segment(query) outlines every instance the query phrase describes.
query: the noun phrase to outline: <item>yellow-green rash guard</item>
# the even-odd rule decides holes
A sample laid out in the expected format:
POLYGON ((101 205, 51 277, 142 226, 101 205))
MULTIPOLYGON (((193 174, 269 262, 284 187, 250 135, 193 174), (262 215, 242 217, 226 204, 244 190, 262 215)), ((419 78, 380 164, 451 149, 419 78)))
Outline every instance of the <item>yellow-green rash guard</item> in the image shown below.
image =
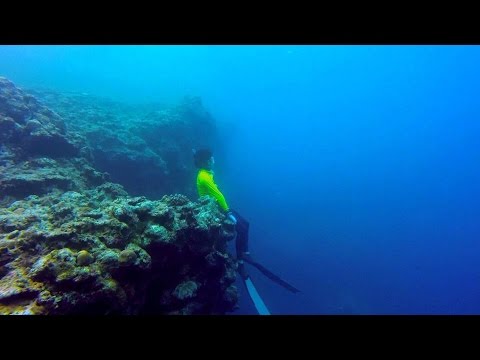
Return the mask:
POLYGON ((209 171, 205 169, 200 169, 197 176, 197 188, 199 196, 203 196, 208 195, 213 196, 217 201, 220 206, 224 211, 228 211, 229 209, 224 196, 219 190, 213 179, 213 172, 209 171))

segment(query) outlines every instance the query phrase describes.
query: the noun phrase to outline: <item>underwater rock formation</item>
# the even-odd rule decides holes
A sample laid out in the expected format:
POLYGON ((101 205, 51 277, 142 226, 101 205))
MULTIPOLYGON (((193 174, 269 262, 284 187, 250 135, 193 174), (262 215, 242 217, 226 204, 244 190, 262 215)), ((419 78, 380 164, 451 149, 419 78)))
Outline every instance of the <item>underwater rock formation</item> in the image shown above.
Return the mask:
POLYGON ((219 210, 213 199, 204 196, 197 202, 191 202, 186 196, 178 194, 164 196, 159 200, 152 201, 143 196, 130 197, 124 187, 108 181, 108 174, 97 171, 92 161, 91 153, 84 138, 65 127, 60 116, 49 110, 4 78, 0 78, 0 201, 3 205, 0 209, 0 314, 221 314, 235 310, 238 290, 234 287, 236 263, 227 250, 227 244, 233 237, 233 226, 219 210), (33 128, 32 121, 40 124, 33 128))
POLYGON ((227 253, 227 241, 233 237, 233 227, 228 225, 212 199, 205 197, 198 203, 192 203, 182 195, 165 196, 162 200, 151 201, 143 197, 130 198, 119 185, 108 183, 82 193, 72 191, 41 196, 31 196, 0 209, 0 314, 200 314, 223 313, 234 310, 238 296, 234 287, 236 263, 227 253))
POLYGON ((90 152, 86 145, 85 139, 80 136, 67 132, 62 118, 58 115, 39 103, 35 98, 18 88, 10 81, 0 76, 0 204, 30 195, 40 195, 55 189, 65 191, 86 189, 104 183, 108 178, 108 174, 96 171, 92 166, 90 152))
POLYGON ((56 157, 72 156, 79 153, 78 144, 75 139, 65 133, 65 125, 62 119, 58 115, 39 103, 34 97, 17 88, 14 84, 5 78, 0 77, 0 140, 2 144, 14 149, 16 155, 23 158, 34 155, 56 157))
POLYGON ((164 194, 181 193, 191 197, 195 194, 194 182, 195 172, 192 162, 192 149, 201 146, 211 146, 217 142, 215 121, 205 109, 199 97, 187 97, 177 106, 164 106, 159 104, 141 105, 127 105, 85 94, 70 93, 66 94, 37 89, 28 91, 64 118, 68 129, 84 136, 92 150, 95 168, 110 174, 112 181, 122 184, 131 195, 160 199, 164 194))

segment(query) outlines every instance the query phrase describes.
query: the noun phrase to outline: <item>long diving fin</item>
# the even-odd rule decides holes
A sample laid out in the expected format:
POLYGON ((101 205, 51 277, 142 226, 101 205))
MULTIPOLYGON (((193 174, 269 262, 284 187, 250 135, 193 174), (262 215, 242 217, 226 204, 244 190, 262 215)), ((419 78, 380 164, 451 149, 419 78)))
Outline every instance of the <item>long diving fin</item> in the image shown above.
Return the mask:
POLYGON ((271 280, 282 286, 288 290, 294 293, 297 293, 301 291, 289 284, 285 281, 280 278, 262 265, 254 261, 249 258, 246 258, 243 260, 254 266, 267 277, 271 280))
POLYGON ((250 297, 259 315, 271 315, 268 309, 257 291, 252 281, 251 281, 250 277, 245 278, 247 279, 243 279, 244 282, 250 297))

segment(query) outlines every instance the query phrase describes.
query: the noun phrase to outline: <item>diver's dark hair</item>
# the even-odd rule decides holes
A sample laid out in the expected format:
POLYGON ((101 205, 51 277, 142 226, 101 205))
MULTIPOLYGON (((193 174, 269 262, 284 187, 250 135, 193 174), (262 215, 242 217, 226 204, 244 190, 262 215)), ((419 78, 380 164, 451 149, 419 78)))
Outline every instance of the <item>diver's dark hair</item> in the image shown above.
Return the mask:
POLYGON ((205 149, 193 150, 194 156, 194 163, 197 168, 204 168, 208 166, 208 162, 209 160, 213 155, 212 151, 207 148, 203 148, 205 149))

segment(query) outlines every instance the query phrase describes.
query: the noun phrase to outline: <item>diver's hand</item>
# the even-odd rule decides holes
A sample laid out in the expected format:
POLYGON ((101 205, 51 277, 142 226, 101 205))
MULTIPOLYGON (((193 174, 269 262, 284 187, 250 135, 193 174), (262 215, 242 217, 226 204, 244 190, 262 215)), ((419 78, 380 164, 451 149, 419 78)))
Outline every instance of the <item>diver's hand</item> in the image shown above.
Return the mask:
POLYGON ((227 215, 227 216, 235 225, 237 224, 237 220, 236 218, 230 210, 226 215, 227 215))

